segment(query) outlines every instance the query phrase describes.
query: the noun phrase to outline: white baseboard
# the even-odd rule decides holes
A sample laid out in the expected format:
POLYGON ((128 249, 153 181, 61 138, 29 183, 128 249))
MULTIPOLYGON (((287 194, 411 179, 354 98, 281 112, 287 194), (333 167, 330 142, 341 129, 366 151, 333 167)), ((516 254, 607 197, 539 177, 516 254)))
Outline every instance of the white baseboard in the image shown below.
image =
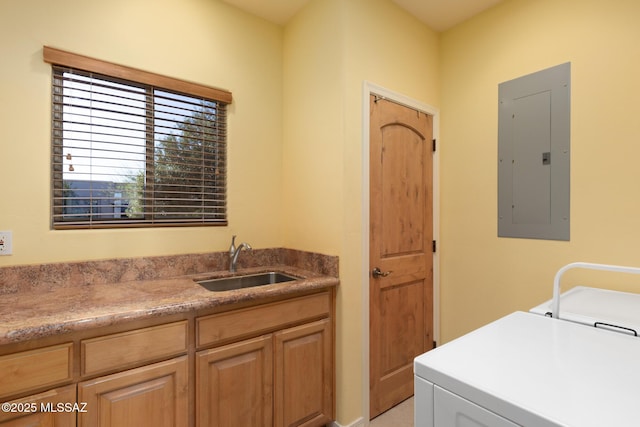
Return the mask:
POLYGON ((361 417, 347 425, 342 425, 336 422, 335 421, 328 425, 331 427, 364 427, 367 425, 365 419, 361 417))

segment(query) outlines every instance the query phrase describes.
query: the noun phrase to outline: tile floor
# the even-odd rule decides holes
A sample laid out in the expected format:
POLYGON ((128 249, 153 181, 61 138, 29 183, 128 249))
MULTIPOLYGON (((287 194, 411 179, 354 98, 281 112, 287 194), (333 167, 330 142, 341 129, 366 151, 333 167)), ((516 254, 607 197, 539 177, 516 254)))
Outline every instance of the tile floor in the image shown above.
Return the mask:
POLYGON ((370 427, 414 427, 414 397, 408 399, 370 421, 370 427))

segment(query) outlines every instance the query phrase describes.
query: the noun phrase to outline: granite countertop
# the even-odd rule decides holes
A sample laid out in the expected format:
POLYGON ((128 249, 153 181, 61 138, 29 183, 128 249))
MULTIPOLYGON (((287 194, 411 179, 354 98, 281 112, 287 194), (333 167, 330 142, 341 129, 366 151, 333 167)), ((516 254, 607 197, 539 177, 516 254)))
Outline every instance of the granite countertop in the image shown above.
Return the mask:
POLYGON ((221 270, 163 278, 156 278, 111 282, 87 283, 71 286, 50 286, 24 287, 15 292, 0 294, 0 345, 20 342, 70 332, 112 325, 123 322, 214 308, 220 306, 277 297, 285 295, 337 286, 339 281, 338 277, 286 265, 241 268, 235 273, 221 270), (298 280, 230 291, 214 292, 205 289, 194 281, 215 277, 260 273, 267 271, 277 271, 302 278, 298 280))

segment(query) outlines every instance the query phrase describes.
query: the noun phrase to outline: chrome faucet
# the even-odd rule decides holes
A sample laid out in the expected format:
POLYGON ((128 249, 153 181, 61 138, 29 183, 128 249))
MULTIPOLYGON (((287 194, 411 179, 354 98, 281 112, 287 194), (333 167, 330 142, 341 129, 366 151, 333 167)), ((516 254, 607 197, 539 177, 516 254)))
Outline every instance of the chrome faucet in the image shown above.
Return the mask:
POLYGON ((231 244, 229 250, 229 272, 236 272, 236 267, 238 256, 242 249, 251 250, 252 248, 248 243, 242 242, 236 249, 235 242, 236 235, 233 235, 231 244))

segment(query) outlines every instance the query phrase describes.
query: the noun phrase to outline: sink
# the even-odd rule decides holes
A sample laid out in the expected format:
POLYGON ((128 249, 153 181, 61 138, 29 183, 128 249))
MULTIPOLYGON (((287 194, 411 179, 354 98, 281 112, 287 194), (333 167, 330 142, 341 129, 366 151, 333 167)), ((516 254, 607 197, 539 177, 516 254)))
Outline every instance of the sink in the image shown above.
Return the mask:
POLYGON ((278 272, 268 272, 255 274, 212 279, 201 280, 196 282, 208 290, 213 291, 224 291, 235 290, 292 281, 301 279, 300 278, 282 273, 278 272))

